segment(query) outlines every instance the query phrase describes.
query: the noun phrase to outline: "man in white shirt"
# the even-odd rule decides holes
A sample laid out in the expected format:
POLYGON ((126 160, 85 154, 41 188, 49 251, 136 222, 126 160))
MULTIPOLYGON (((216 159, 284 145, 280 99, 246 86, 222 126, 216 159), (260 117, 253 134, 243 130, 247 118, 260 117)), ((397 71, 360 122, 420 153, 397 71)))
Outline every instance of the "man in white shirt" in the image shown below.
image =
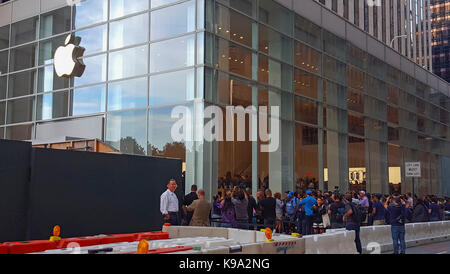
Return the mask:
POLYGON ((172 225, 179 225, 179 215, 178 217, 179 206, 178 199, 175 193, 175 191, 177 188, 177 184, 175 180, 173 179, 172 178, 167 186, 168 189, 161 195, 160 200, 160 210, 164 218, 164 222, 169 223, 172 225))

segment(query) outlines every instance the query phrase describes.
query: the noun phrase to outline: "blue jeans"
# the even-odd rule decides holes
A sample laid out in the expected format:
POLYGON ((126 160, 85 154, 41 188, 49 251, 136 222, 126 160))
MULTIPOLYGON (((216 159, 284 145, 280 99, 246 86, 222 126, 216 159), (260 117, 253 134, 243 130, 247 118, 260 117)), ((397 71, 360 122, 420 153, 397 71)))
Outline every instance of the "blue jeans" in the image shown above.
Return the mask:
POLYGON ((357 252, 360 254, 362 254, 362 247, 360 239, 360 228, 359 226, 351 225, 347 225, 346 228, 346 230, 350 230, 355 231, 355 241, 357 252))
POLYGON ((216 219, 211 221, 213 222, 211 222, 213 227, 219 227, 219 223, 217 221, 220 217, 221 219, 221 215, 216 214, 212 214, 212 219, 216 219))
POLYGON ((405 238, 405 227, 403 226, 391 226, 391 230, 393 242, 394 252, 396 254, 398 254, 399 248, 399 241, 400 243, 400 252, 401 254, 405 254, 406 247, 405 238))

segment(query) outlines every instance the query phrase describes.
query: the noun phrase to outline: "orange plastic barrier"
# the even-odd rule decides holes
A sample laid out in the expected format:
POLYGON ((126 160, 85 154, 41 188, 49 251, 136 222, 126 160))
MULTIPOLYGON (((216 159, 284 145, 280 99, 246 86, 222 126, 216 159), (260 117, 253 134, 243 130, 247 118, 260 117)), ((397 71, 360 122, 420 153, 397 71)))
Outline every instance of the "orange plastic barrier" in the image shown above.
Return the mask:
POLYGON ((4 245, 0 245, 0 254, 8 254, 8 247, 4 245))
POLYGON ((13 242, 9 242, 2 244, 8 248, 9 254, 23 254, 37 252, 42 252, 51 249, 58 249, 58 243, 54 241, 42 240, 36 240, 38 241, 33 241, 13 242))
POLYGON ((73 238, 67 238, 61 239, 60 243, 58 248, 67 248, 68 244, 73 243, 77 243, 81 247, 97 245, 100 245, 101 243, 101 238, 97 237, 75 237, 73 238))
POLYGON ((108 244, 124 242, 132 242, 136 241, 138 235, 137 233, 133 233, 131 234, 115 234, 109 235, 105 237, 101 237, 100 240, 101 244, 108 244))
POLYGON ((144 239, 147 240, 160 240, 169 239, 169 233, 167 232, 157 231, 159 232, 151 232, 137 233, 137 241, 144 239))

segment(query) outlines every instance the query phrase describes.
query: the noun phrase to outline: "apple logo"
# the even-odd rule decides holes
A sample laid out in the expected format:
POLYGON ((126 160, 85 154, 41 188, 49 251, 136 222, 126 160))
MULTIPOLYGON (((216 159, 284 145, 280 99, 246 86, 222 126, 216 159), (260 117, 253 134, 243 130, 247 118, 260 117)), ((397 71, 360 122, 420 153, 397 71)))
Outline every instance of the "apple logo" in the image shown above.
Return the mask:
POLYGON ((55 53, 54 58, 54 66, 56 73, 59 77, 73 77, 71 76, 81 77, 85 69, 85 65, 81 59, 78 59, 84 55, 85 48, 79 46, 81 39, 80 37, 76 37, 71 34, 67 36, 65 42, 65 46, 58 47, 55 53))

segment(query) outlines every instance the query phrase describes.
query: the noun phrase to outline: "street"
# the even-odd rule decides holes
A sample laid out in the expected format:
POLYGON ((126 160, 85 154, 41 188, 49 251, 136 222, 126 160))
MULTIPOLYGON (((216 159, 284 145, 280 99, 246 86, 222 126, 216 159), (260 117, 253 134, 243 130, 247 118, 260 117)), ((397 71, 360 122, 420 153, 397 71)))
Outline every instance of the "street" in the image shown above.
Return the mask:
MULTIPOLYGON (((448 242, 443 242, 439 243, 431 244, 409 248, 407 248, 406 253, 407 254, 450 254, 450 241, 446 241, 448 242)), ((392 253, 392 251, 391 252, 387 252, 384 254, 388 254, 392 253)))

